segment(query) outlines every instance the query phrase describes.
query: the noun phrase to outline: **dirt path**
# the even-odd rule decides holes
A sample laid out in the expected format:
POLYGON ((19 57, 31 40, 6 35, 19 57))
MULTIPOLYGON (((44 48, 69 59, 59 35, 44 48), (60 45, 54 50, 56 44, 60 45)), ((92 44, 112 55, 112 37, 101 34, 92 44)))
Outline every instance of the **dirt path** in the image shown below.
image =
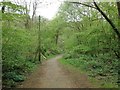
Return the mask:
POLYGON ((63 55, 60 55, 56 56, 56 57, 49 60, 48 60, 41 65, 40 65, 38 69, 30 75, 26 81, 22 83, 23 84, 18 87, 22 88, 87 88, 94 87, 88 82, 87 77, 87 76, 71 70, 69 70, 59 63, 57 60, 61 58, 62 56, 63 55))

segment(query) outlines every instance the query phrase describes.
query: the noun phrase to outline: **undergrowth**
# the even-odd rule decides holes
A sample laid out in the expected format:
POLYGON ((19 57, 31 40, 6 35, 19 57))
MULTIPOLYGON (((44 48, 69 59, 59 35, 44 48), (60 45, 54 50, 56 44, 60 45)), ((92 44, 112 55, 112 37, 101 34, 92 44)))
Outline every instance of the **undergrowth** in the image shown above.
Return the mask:
POLYGON ((85 74, 86 72, 89 77, 91 81, 94 84, 98 85, 98 87, 105 88, 116 88, 118 87, 117 83, 118 77, 117 69, 118 71, 117 67, 116 62, 117 64, 117 60, 114 60, 114 63, 110 63, 108 66, 108 64, 104 62, 99 62, 101 61, 99 60, 104 61, 103 58, 97 57, 93 57, 85 55, 83 55, 81 54, 79 58, 69 58, 66 56, 60 60, 61 63, 67 65, 73 66, 74 67, 80 71, 84 72, 85 74))

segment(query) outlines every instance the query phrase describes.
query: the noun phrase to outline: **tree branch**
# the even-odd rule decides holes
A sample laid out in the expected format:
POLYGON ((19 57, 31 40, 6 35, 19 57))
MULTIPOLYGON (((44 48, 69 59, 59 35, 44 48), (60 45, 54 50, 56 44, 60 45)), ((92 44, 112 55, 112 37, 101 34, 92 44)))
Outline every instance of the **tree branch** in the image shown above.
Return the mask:
POLYGON ((120 41, 120 34, 118 30, 114 24, 107 16, 98 6, 96 3, 97 2, 93 2, 96 8, 102 15, 107 21, 111 26, 112 27, 114 31, 117 35, 120 41))
POLYGON ((93 8, 100 12, 102 15, 107 21, 111 26, 116 34, 117 34, 119 41, 120 39, 120 32, 119 31, 114 24, 107 16, 98 6, 94 0, 93 1, 93 2, 95 6, 95 7, 85 4, 78 2, 68 2, 71 3, 80 4, 85 6, 93 8))
POLYGON ((79 4, 89 7, 96 9, 97 9, 97 8, 86 4, 78 2, 68 2, 70 3, 79 4))

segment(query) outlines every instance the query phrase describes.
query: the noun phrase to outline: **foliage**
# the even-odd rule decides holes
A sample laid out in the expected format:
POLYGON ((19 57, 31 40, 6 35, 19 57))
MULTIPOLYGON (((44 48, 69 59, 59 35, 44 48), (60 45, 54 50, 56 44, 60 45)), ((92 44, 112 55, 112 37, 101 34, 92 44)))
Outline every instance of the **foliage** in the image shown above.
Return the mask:
MULTIPOLYGON (((39 17, 36 16, 34 19, 31 19, 27 12, 27 8, 24 7, 20 5, 15 4, 11 2, 2 2, 0 3, 1 7, 5 5, 5 9, 4 13, 0 13, 2 16, 2 48, 3 70, 3 87, 15 87, 17 84, 17 82, 21 82, 25 80, 26 76, 26 72, 27 73, 33 70, 39 62, 38 59, 39 45, 38 40, 39 42, 38 35, 40 35, 40 48, 42 56, 42 61, 45 59, 57 54, 64 53, 64 58, 63 62, 64 62, 87 72, 89 76, 98 79, 116 84, 117 82, 118 63, 119 57, 119 41, 116 34, 113 30, 109 24, 105 19, 96 9, 79 4, 75 4, 67 2, 64 2, 59 9, 58 13, 54 19, 53 20, 49 20, 43 17, 41 17, 41 21, 39 22, 39 17), (113 81, 112 82, 107 78, 109 78, 111 77, 113 81), (39 29, 39 25, 40 23, 40 32, 39 29)), ((110 2, 103 3, 101 2, 99 3, 98 4, 101 9, 115 25, 117 27, 118 23, 117 12, 117 8, 115 2, 110 3, 110 2)), ((83 4, 91 5, 92 7, 93 3, 91 2, 84 2, 83 4)))
MULTIPOLYGON (((64 18, 67 22, 67 28, 63 29, 68 33, 69 33, 70 37, 68 37, 66 33, 63 33, 67 36, 64 36, 64 46, 66 50, 64 57, 64 61, 62 62, 65 62, 75 67, 77 67, 87 72, 90 77, 95 77, 93 78, 101 79, 96 77, 103 77, 102 80, 106 82, 111 82, 111 85, 113 82, 113 88, 114 86, 116 87, 118 75, 118 63, 119 57, 116 55, 119 55, 119 41, 108 22, 104 19, 100 13, 99 13, 94 9, 80 4, 76 4, 65 2, 61 7, 59 12, 62 18, 64 18), (116 79, 112 81, 109 80, 105 81, 105 80, 110 77, 116 79), (69 27, 72 27, 69 31, 69 27)), ((117 26, 118 19, 117 16, 117 11, 116 4, 107 2, 105 3, 100 2, 99 5, 99 6, 105 13, 115 24, 117 26), (113 12, 114 9, 114 15, 112 14, 113 12)), ((83 4, 92 5, 91 3, 90 3, 85 3, 83 4)))
POLYGON ((96 79, 96 80, 100 80, 96 83, 100 83, 99 85, 100 87, 111 88, 116 88, 118 87, 116 83, 117 82, 118 74, 117 72, 118 68, 116 64, 116 63, 119 61, 115 60, 110 64, 108 61, 108 63, 104 63, 106 62, 106 58, 105 60, 102 58, 95 58, 90 56, 84 55, 80 55, 80 57, 78 58, 71 58, 67 59, 66 58, 66 54, 64 58, 66 59, 63 59, 60 60, 61 63, 65 64, 70 65, 76 68, 82 72, 89 74, 87 75, 89 76, 96 79), (101 62, 102 61, 104 62, 101 62))
POLYGON ((9 11, 5 11, 5 13, 2 13, 2 60, 3 66, 2 64, 3 70, 2 68, 3 76, 3 87, 15 87, 17 85, 16 82, 20 82, 25 80, 25 74, 29 72, 35 68, 37 61, 34 59, 35 55, 34 53, 36 52, 37 42, 36 32, 34 31, 38 28, 35 27, 30 30, 30 29, 28 30, 25 26, 25 20, 27 15, 21 14, 17 12, 24 12, 25 8, 19 5, 14 4, 10 2, 1 2, 2 7, 4 4, 6 8, 9 8, 9 11))

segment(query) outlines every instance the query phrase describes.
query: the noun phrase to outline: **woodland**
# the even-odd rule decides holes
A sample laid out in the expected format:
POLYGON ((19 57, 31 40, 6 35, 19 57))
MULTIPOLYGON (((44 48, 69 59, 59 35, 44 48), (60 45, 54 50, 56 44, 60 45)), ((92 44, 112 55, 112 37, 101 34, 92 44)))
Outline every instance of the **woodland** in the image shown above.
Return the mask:
POLYGON ((118 87, 120 82, 119 77, 120 70, 119 72, 120 46, 120 1, 116 2, 73 2, 67 1, 63 2, 59 8, 59 10, 55 17, 51 20, 46 19, 42 16, 36 16, 36 11, 37 5, 41 3, 36 0, 32 3, 33 7, 33 13, 31 18, 29 14, 30 7, 28 3, 21 5, 17 3, 1 1, 0 4, 1 10, 0 15, 1 27, 2 31, 0 31, 2 38, 2 50, 1 48, 2 54, 2 87, 16 87, 16 85, 26 80, 27 75, 34 71, 38 65, 50 58, 55 56, 59 54, 63 54, 63 58, 59 60, 62 64, 70 65, 87 73, 89 77, 94 79, 100 81, 102 87, 118 87))

